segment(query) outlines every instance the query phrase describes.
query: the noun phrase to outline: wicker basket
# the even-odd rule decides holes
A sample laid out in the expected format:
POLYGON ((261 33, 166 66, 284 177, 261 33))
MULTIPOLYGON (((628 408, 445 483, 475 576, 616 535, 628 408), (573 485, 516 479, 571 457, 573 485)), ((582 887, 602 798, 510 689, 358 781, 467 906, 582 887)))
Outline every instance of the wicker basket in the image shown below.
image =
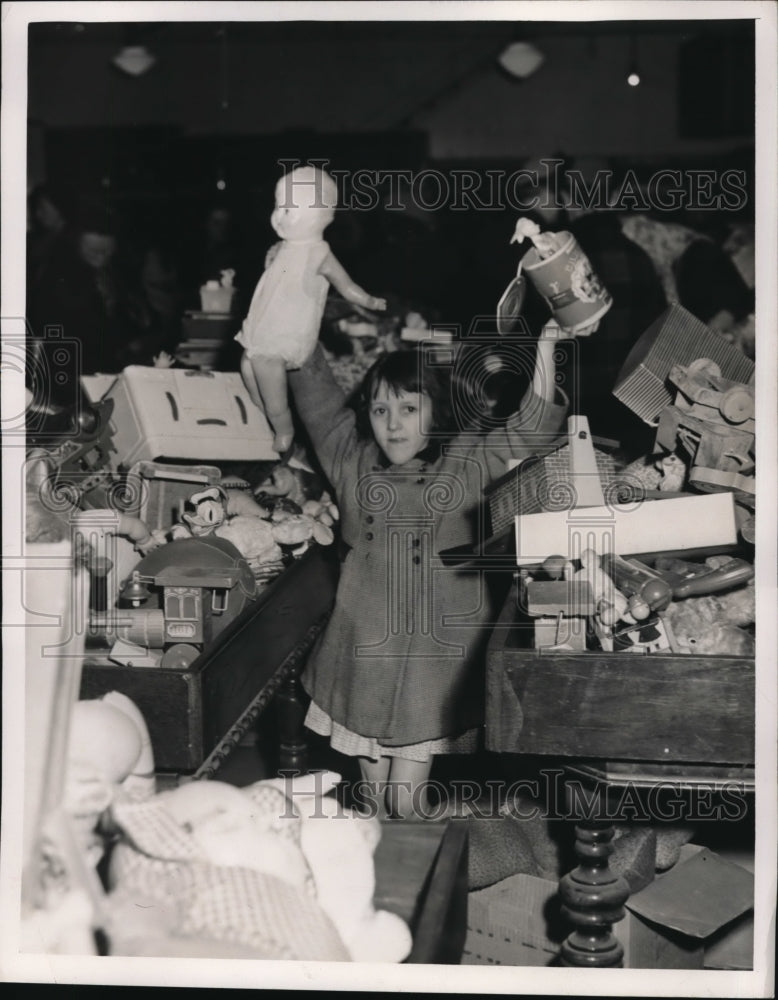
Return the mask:
MULTIPOLYGON (((500 534, 512 527, 516 516, 558 509, 569 509, 575 506, 577 497, 570 467, 570 446, 566 444, 544 456, 527 459, 516 468, 511 470, 485 490, 492 535, 500 534)), ((612 455, 599 449, 593 449, 601 486, 603 490, 616 479, 615 461, 612 455)))

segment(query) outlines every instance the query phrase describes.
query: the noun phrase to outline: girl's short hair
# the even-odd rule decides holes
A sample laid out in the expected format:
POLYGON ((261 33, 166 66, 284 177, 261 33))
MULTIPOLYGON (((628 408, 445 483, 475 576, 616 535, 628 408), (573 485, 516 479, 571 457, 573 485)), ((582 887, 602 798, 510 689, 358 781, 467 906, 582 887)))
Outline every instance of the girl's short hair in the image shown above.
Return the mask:
POLYGON ((431 365, 424 356, 424 352, 418 349, 395 351, 381 355, 366 373, 356 400, 358 414, 360 418, 360 429, 365 437, 372 436, 369 419, 370 406, 382 384, 395 393, 403 392, 425 394, 430 398, 432 405, 432 430, 438 438, 446 439, 454 433, 454 421, 452 412, 450 379, 440 367, 431 365))

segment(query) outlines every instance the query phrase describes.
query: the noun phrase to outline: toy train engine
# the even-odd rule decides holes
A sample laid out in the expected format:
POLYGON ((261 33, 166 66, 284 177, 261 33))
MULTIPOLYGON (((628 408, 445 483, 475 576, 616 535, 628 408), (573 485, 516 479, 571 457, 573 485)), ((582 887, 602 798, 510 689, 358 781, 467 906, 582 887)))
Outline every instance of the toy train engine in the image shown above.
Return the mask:
POLYGON ((234 546, 226 540, 213 536, 174 541, 150 553, 139 562, 121 588, 117 607, 105 613, 93 612, 91 622, 92 631, 103 632, 106 638, 145 647, 145 652, 155 654, 161 667, 185 669, 197 658, 205 647, 237 617, 256 592, 256 582, 248 565, 234 546))

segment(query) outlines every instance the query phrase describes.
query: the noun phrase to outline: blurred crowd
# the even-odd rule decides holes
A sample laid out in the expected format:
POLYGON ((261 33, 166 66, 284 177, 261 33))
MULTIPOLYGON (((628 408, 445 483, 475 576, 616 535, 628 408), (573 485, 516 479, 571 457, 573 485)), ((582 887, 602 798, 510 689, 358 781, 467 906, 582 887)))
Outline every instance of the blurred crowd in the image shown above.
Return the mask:
MULTIPOLYGON (((79 343, 80 353, 72 373, 117 372, 128 364, 151 364, 164 352, 174 356, 181 338, 184 313, 200 309, 199 288, 227 268, 235 271, 235 317, 239 324, 262 270, 265 253, 275 238, 269 224, 270 195, 267 205, 225 198, 182 207, 116 209, 102 192, 95 198, 52 183, 35 187, 28 199, 27 276, 27 315, 34 353, 51 350, 46 331, 53 328, 79 343)), ((525 213, 548 231, 572 231, 615 303, 594 336, 579 340, 574 377, 579 409, 588 415, 594 434, 611 435, 631 417, 610 393, 630 348, 670 302, 678 302, 753 358, 754 248, 753 221, 725 212, 623 212, 602 205, 588 211, 569 203, 566 190, 524 190, 524 198, 535 193, 548 207, 525 213)), ((429 324, 442 323, 458 327, 463 338, 476 320, 492 321, 503 290, 515 275, 523 249, 509 243, 517 220, 514 211, 425 209, 405 192, 369 211, 341 210, 325 236, 354 279, 387 298, 395 312, 421 314, 429 324)), ((548 306, 529 288, 523 318, 534 333, 549 319, 548 306)), ((508 410, 523 389, 496 372, 492 404, 508 410)), ((49 399, 57 403, 57 386, 50 386, 49 399)), ((586 163, 570 161, 586 174, 586 163)))
MULTIPOLYGON (((117 373, 129 364, 151 364, 162 354, 174 354, 181 337, 181 322, 186 311, 200 309, 199 288, 208 280, 218 280, 221 270, 234 269, 242 286, 248 288, 255 282, 262 264, 251 269, 231 204, 217 201, 197 208, 183 221, 167 213, 141 212, 128 208, 118 209, 105 196, 78 195, 59 184, 35 186, 28 199, 26 308, 31 350, 40 370, 55 370, 42 356, 57 349, 51 331, 77 343, 79 350, 70 354, 71 371, 63 372, 61 365, 56 366, 60 379, 46 386, 49 403, 73 400, 71 384, 80 374, 117 373)), ((256 246, 256 258, 261 261, 261 249, 256 246)))

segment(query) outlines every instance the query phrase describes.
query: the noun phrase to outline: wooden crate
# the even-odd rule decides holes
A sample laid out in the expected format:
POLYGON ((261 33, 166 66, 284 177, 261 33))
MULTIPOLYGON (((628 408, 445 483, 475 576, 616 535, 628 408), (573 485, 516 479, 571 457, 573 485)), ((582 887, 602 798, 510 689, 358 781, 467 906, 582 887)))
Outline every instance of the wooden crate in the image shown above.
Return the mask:
POLYGON ((123 667, 102 659, 87 658, 83 666, 80 698, 97 698, 112 690, 120 691, 135 701, 147 722, 158 770, 185 773, 195 771, 252 706, 258 711, 270 700, 283 679, 301 662, 331 608, 337 582, 338 564, 334 548, 313 547, 271 584, 217 637, 213 644, 186 669, 123 667))
POLYGON ((466 820, 455 819, 445 822, 420 823, 392 820, 382 821, 382 836, 375 853, 376 887, 374 897, 376 907, 388 910, 403 918, 411 929, 413 940, 412 950, 405 962, 412 964, 459 964, 462 955, 467 927, 468 825, 466 820))
POLYGON ((532 648, 532 621, 520 617, 514 587, 494 631, 487 656, 486 747, 491 751, 616 760, 751 766, 755 755, 755 660, 747 657, 581 652, 542 652, 532 648))

